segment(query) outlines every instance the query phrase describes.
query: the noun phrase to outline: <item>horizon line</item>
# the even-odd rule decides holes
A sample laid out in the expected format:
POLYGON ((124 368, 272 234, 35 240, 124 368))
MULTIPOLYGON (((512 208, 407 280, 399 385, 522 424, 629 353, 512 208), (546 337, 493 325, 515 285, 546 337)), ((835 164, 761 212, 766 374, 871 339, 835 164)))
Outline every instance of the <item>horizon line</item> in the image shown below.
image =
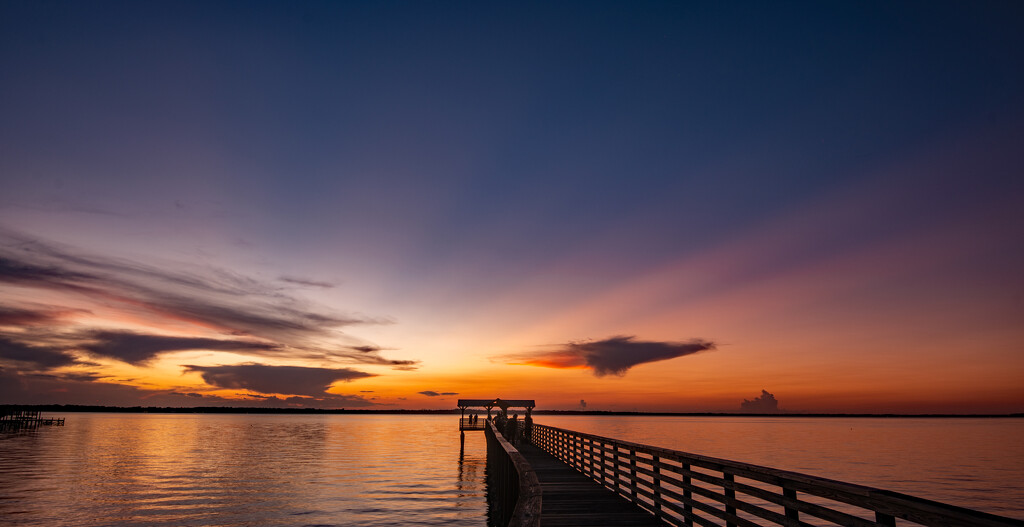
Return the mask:
MULTIPOLYGON (((371 414, 460 414, 460 409, 394 409, 372 408, 302 408, 268 407, 202 406, 190 407, 162 406, 121 406, 66 404, 0 404, 0 408, 9 407, 49 411, 138 413, 246 413, 337 414, 348 413, 371 414)), ((863 413, 797 412, 790 411, 766 413, 736 412, 665 412, 586 410, 571 410, 544 409, 532 411, 533 415, 622 415, 720 417, 816 417, 921 418, 1024 418, 1024 412, 967 414, 961 413, 897 413, 885 412, 863 413)))

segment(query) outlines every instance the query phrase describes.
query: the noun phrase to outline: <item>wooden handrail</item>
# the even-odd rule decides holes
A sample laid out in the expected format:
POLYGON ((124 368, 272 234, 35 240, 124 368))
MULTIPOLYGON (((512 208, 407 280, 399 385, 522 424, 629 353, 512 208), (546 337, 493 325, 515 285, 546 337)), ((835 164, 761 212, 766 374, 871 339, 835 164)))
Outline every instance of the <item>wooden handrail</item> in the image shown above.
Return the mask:
POLYGON ((754 527, 762 525, 809 526, 825 521, 829 524, 860 527, 896 525, 896 518, 927 526, 1024 526, 1024 521, 1004 517, 885 490, 761 466, 666 449, 542 425, 533 424, 530 440, 535 445, 607 487, 673 525, 732 526, 754 527), (800 494, 814 496, 813 501, 802 498, 800 494))
POLYGON ((501 435, 493 421, 487 421, 485 431, 488 443, 489 466, 496 471, 494 482, 499 488, 491 490, 504 495, 499 498, 514 498, 514 505, 507 521, 508 527, 539 527, 542 503, 542 494, 540 484, 532 467, 518 450, 501 435))
POLYGON ((486 419, 481 419, 461 418, 459 422, 459 430, 484 430, 486 419))

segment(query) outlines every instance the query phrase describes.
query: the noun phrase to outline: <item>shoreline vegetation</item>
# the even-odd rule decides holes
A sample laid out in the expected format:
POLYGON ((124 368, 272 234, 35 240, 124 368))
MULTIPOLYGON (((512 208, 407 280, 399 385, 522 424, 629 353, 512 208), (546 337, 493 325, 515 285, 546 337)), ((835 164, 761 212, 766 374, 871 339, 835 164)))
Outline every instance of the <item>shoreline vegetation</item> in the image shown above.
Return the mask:
MULTIPOLYGON (((341 414, 366 415, 379 414, 388 415, 417 414, 460 415, 460 409, 427 410, 423 409, 369 409, 268 408, 235 407, 219 406, 189 407, 126 407, 91 405, 65 405, 61 404, 31 405, 2 404, 0 410, 10 409, 53 412, 146 413, 202 413, 225 414, 341 414)), ((884 413, 807 413, 787 412, 765 413, 723 412, 656 412, 580 410, 546 410, 541 409, 532 411, 533 415, 578 415, 601 416, 667 416, 690 417, 801 417, 834 418, 1024 418, 1024 413, 992 414, 906 414, 884 413)))

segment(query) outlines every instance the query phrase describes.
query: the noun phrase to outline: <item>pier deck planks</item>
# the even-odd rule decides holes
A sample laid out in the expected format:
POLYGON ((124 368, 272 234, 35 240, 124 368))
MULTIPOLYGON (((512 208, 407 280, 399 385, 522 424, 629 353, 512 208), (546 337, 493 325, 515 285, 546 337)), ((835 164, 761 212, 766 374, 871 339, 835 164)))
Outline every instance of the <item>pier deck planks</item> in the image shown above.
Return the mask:
POLYGON ((541 485, 543 494, 542 501, 541 525, 545 527, 620 526, 656 526, 663 527, 667 524, 577 471, 538 448, 524 442, 518 448, 533 468, 541 485))

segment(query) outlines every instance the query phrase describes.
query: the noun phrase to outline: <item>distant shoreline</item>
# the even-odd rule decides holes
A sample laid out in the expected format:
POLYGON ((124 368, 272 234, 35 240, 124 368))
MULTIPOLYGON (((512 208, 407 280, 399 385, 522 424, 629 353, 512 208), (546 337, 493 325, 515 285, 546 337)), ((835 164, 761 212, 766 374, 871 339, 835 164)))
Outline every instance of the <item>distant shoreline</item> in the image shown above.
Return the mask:
MULTIPOLYGON (((0 408, 12 408, 50 412, 94 412, 117 413, 201 413, 224 414, 328 414, 433 415, 458 415, 462 413, 457 409, 441 410, 369 409, 263 408, 233 407, 126 407, 83 405, 27 405, 3 404, 0 408)), ((1024 418, 1024 413, 996 414, 905 414, 883 413, 768 413, 684 412, 595 411, 567 410, 534 410, 533 415, 578 415, 601 416, 662 416, 685 417, 762 417, 857 418, 1024 418)))

